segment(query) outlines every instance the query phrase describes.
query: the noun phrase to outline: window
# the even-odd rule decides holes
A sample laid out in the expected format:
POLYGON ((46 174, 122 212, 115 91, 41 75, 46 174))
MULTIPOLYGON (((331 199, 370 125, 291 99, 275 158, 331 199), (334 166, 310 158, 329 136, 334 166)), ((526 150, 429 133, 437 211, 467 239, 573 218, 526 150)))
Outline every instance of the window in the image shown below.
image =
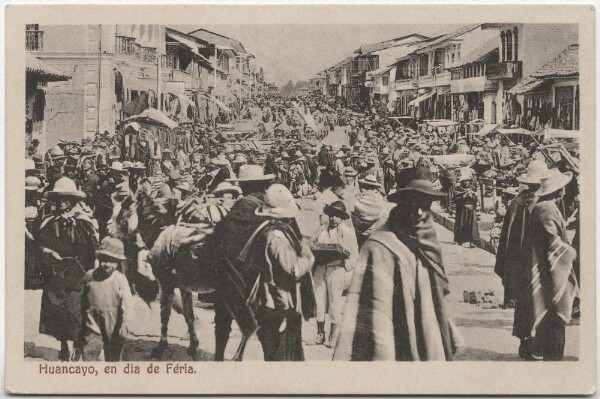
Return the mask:
POLYGON ((514 43, 513 47, 514 55, 514 61, 518 61, 518 29, 516 26, 513 31, 513 37, 514 43))
POLYGON ((508 30, 506 33, 505 39, 506 43, 504 49, 505 47, 505 61, 512 61, 513 59, 513 53, 512 55, 513 49, 513 36, 512 31, 508 30))
POLYGON ((429 75, 429 58, 428 54, 421 54, 419 57, 419 76, 425 76, 429 75))
POLYGON ((387 76, 383 76, 382 79, 382 84, 383 86, 387 86, 389 83, 389 77, 387 76))

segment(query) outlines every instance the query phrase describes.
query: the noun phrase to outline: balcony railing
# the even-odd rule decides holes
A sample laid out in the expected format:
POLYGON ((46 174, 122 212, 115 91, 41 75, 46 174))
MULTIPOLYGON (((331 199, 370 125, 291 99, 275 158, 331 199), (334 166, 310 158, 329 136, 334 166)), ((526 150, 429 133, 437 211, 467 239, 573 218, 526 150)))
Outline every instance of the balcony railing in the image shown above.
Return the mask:
POLYGON ((157 49, 152 47, 141 47, 142 60, 149 63, 155 63, 156 61, 157 53, 157 49))
POLYGON ((507 61, 503 62, 488 64, 487 69, 487 75, 489 79, 522 78, 522 61, 507 61))
POLYGON ((115 36, 115 53, 117 54, 134 55, 134 50, 133 48, 135 43, 135 39, 130 37, 120 36, 115 36))
POLYGON ((26 30, 26 51, 43 51, 43 36, 44 32, 37 30, 26 30))

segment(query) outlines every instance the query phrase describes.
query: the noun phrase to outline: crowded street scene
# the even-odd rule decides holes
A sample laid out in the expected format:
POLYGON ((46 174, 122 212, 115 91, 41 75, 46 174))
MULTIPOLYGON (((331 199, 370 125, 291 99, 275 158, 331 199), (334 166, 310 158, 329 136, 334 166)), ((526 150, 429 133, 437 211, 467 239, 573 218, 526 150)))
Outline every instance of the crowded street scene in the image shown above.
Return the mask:
POLYGON ((482 23, 421 28, 412 24, 376 42, 355 42, 342 58, 326 54, 307 76, 286 76, 287 70, 254 52, 252 40, 200 26, 128 25, 26 25, 25 288, 25 358, 57 362, 116 361, 571 361, 579 359, 580 288, 579 238, 579 27, 570 24, 482 23), (82 40, 88 43, 86 53, 79 49, 82 40))

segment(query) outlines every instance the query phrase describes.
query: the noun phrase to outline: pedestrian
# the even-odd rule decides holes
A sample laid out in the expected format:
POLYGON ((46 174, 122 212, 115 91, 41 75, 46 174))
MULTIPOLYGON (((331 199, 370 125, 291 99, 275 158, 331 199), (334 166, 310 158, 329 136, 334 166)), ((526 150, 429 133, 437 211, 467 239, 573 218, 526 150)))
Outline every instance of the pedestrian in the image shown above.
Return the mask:
POLYGON ((248 300, 257 306, 256 316, 259 327, 257 334, 262 346, 265 361, 304 361, 301 335, 303 306, 303 301, 300 286, 302 277, 309 273, 314 262, 314 258, 307 241, 303 239, 296 224, 291 222, 299 214, 299 208, 289 190, 281 184, 273 184, 266 190, 264 204, 255 211, 256 215, 266 219, 254 232, 241 251, 239 258, 251 269, 258 271, 257 290, 248 300))
POLYGON ((343 224, 342 220, 348 220, 349 216, 343 201, 337 201, 324 207, 323 212, 328 218, 328 224, 322 227, 315 241, 318 244, 336 244, 340 246, 345 255, 345 259, 337 259, 316 265, 314 275, 315 292, 317 307, 317 336, 314 342, 318 345, 323 344, 330 348, 335 347, 339 334, 339 328, 342 320, 345 303, 344 292, 350 283, 353 271, 358 255, 358 246, 355 233, 347 224, 343 224), (331 324, 329 337, 325 339, 325 318, 326 314, 331 324))
POLYGON ((557 205, 565 192, 565 187, 573 178, 572 172, 561 173, 558 169, 554 168, 544 177, 540 179, 540 187, 535 193, 538 199, 531 212, 530 224, 525 241, 525 265, 528 276, 527 295, 531 303, 531 312, 528 319, 529 331, 544 360, 549 361, 563 360, 564 355, 566 324, 570 322, 575 299, 579 297, 579 288, 573 268, 573 262, 578 252, 568 244, 566 223, 557 205))
POLYGON ((458 185, 454 191, 454 201, 456 208, 456 212, 454 230, 454 241, 460 245, 471 247, 475 247, 474 243, 480 241, 479 230, 477 222, 477 206, 478 202, 476 194, 472 187, 472 182, 470 177, 464 175, 459 178, 458 185))
POLYGON ((85 273, 81 305, 81 311, 83 315, 83 324, 80 332, 76 350, 80 351, 83 361, 99 361, 100 351, 104 351, 104 360, 111 362, 121 360, 123 345, 128 334, 128 329, 131 323, 133 300, 127 278, 118 269, 120 263, 126 260, 123 243, 118 239, 105 236, 96 252, 98 267, 85 273))
POLYGON ((98 242, 97 222, 81 207, 80 202, 85 198, 85 194, 77 189, 74 181, 66 177, 57 180, 52 190, 44 193, 50 204, 51 213, 43 218, 34 236, 40 256, 44 278, 39 329, 40 333, 50 335, 59 340, 61 344, 59 359, 67 362, 70 358, 69 341, 76 341, 81 325, 81 295, 84 273, 94 267, 95 253, 98 242))
POLYGON ((521 340, 519 351, 521 358, 530 359, 532 355, 532 348, 529 342, 531 337, 527 320, 530 304, 523 295, 527 293, 527 275, 523 267, 523 260, 525 256, 523 252, 524 241, 530 225, 531 211, 537 200, 535 193, 540 187, 540 179, 548 173, 548 169, 544 161, 534 160, 528 166, 527 171, 516 179, 525 187, 509 204, 503 223, 496 257, 495 272, 502 280, 504 288, 504 306, 515 307, 513 334, 521 340))
POLYGON ((344 319, 333 360, 389 360, 393 361, 452 360, 455 350, 462 345, 462 340, 453 325, 445 298, 448 292, 448 280, 442 260, 441 247, 437 238, 430 209, 432 201, 441 199, 445 195, 433 188, 430 170, 418 166, 413 172, 412 179, 389 198, 398 205, 391 211, 386 227, 372 233, 362 247, 348 295, 344 319))

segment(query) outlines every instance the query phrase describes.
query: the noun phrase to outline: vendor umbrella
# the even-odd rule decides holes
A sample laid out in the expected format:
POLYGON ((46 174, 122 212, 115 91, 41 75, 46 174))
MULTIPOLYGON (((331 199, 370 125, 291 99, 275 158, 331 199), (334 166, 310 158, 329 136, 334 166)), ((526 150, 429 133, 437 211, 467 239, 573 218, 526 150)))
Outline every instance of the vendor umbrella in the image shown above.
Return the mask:
POLYGON ((158 110, 153 108, 149 108, 137 115, 132 116, 124 120, 124 122, 131 122, 135 121, 143 124, 154 125, 163 125, 167 127, 172 129, 178 126, 177 122, 174 121, 167 117, 165 114, 158 110))

